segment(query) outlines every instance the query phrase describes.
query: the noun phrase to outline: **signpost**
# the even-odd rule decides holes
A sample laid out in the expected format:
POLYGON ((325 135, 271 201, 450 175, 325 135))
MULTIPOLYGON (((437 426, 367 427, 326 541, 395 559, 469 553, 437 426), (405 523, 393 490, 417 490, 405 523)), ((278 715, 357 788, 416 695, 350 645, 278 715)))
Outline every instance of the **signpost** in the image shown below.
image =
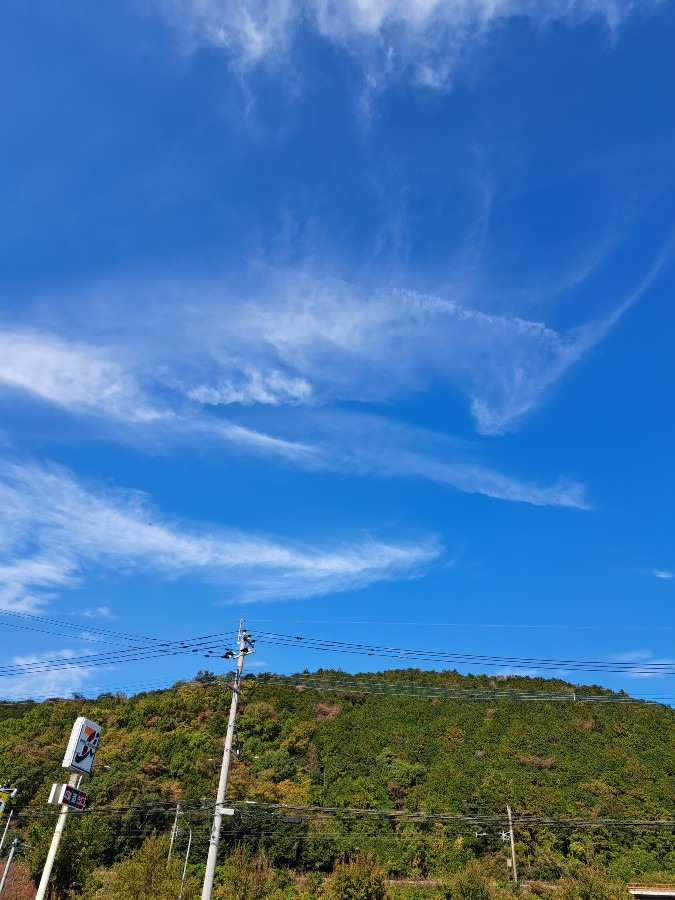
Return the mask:
POLYGON ((62 767, 72 772, 68 785, 53 785, 48 802, 61 803, 61 808, 35 900, 45 900, 50 876, 69 810, 82 811, 86 802, 86 793, 78 789, 82 776, 90 773, 100 738, 101 727, 85 717, 78 717, 74 724, 63 760, 62 767))

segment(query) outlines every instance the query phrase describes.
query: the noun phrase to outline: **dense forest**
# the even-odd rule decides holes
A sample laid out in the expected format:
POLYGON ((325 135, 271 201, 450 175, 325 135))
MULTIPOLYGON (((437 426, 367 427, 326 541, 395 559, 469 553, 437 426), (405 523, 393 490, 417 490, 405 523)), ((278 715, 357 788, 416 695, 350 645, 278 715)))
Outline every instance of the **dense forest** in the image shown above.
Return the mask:
MULTIPOLYGON (((547 885, 557 885, 555 897, 626 897, 626 881, 675 882, 675 712, 668 706, 632 701, 625 694, 538 678, 469 676, 411 669, 354 675, 326 670, 284 678, 268 675, 244 677, 227 799, 235 813, 225 819, 216 896, 226 898, 372 897, 492 897, 527 891, 547 896, 547 885), (519 887, 513 885, 506 806, 512 808, 519 887)), ((18 876, 38 881, 59 810, 46 804, 51 783, 65 780, 60 764, 74 718, 85 715, 103 726, 93 775, 86 779, 87 811, 70 815, 53 875, 54 898, 176 896, 190 842, 183 898, 199 896, 230 701, 230 676, 202 672, 192 681, 148 693, 3 704, 0 708, 0 777, 18 789, 5 814, 14 809, 3 853, 16 835, 21 840, 12 897, 32 896, 18 876), (167 869, 168 840, 175 821, 178 827, 167 869)))

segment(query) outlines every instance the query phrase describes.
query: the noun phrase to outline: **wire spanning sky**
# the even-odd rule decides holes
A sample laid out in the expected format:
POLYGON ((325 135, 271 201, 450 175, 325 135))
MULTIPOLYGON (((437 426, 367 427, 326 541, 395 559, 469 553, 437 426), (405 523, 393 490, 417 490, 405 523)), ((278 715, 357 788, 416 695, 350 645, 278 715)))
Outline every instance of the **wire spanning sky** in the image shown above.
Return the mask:
POLYGON ((71 630, 3 617, 4 665, 25 667, 4 680, 5 696, 52 695, 191 675, 206 662, 166 653, 135 660, 111 653, 106 665, 51 668, 40 661, 94 657, 116 635, 170 642, 232 632, 243 614, 250 630, 317 638, 302 656, 281 643, 261 645, 246 667, 287 673, 323 665, 375 669, 381 660, 322 652, 322 640, 424 649, 463 657, 461 671, 478 671, 481 657, 533 660, 521 673, 582 677, 537 667, 536 660, 597 660, 602 684, 638 695, 672 692, 675 509, 673 391, 675 5, 672 0, 475 0, 270 0, 147 0, 100 5, 10 0, 0 9, 0 180, 0 607, 73 623, 71 630))

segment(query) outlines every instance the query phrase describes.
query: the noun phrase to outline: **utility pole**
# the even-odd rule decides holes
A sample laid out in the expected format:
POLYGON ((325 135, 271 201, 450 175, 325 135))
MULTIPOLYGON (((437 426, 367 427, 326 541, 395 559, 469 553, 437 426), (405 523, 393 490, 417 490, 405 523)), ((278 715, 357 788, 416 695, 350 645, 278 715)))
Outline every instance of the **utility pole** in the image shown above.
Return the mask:
POLYGON ((187 868, 191 847, 193 834, 191 826, 188 824, 189 836, 188 843, 182 874, 179 893, 178 900, 182 900, 185 880, 187 868))
MULTIPOLYGON (((235 729, 235 722, 240 693, 241 678, 244 658, 248 653, 254 652, 254 642, 243 628, 243 620, 239 623, 238 646, 238 656, 234 682, 232 686, 232 697, 222 763, 215 805, 213 824, 210 840, 201 900, 211 900, 213 889, 222 821, 235 729)), ((235 655, 229 650, 223 658, 231 658, 235 655)))
POLYGON ((167 860, 167 868, 168 868, 176 835, 179 818, 181 813, 180 804, 178 803, 177 805, 175 818, 171 834, 170 843, 167 860))
POLYGON ((19 845, 19 839, 15 837, 12 843, 10 851, 0 884, 0 894, 2 894, 12 861, 15 853, 19 845))
POLYGON ((518 883, 517 867, 516 860, 514 836, 511 806, 507 805, 507 812, 508 816, 510 840, 511 854, 511 865, 513 874, 514 882, 518 883))
POLYGON ((4 843, 7 832, 12 819, 14 810, 12 809, 8 817, 2 836, 0 840, 0 852, 4 843))

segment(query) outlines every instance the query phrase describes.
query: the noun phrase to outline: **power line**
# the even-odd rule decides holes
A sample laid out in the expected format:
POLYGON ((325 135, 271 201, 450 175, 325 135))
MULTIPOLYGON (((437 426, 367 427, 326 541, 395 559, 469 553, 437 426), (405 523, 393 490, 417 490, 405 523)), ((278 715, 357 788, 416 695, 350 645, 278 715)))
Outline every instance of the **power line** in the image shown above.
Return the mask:
MULTIPOLYGON (((0 608, 0 615, 55 626, 61 629, 68 630, 72 630, 80 632, 122 638, 128 641, 139 641, 143 640, 154 641, 160 639, 149 637, 136 635, 104 628, 94 625, 90 626, 86 626, 71 622, 43 616, 36 614, 4 608, 0 608)), ((9 625, 11 624, 3 621, 0 625, 9 625)))
MULTIPOLYGON (((446 665, 472 665, 483 667, 555 671, 586 671, 591 672, 652 675, 675 675, 675 663, 654 661, 631 662, 520 657, 380 646, 353 642, 344 642, 298 635, 258 632, 257 636, 260 643, 276 646, 342 654, 404 660, 409 663, 422 662, 434 662, 446 665)), ((181 640, 162 640, 156 637, 142 638, 140 644, 125 649, 96 654, 89 653, 73 658, 58 658, 0 666, 0 677, 13 676, 76 668, 90 668, 127 662, 136 662, 168 655, 198 653, 207 658, 219 656, 224 643, 232 641, 233 632, 225 632, 181 640)))
MULTIPOLYGON (((514 702, 555 702, 593 704, 646 705, 675 699, 670 697, 649 698, 645 699, 613 694, 592 694, 571 688, 558 692, 463 687, 404 682, 382 683, 366 681, 361 677, 349 679, 305 674, 287 676, 263 673, 257 678, 249 678, 244 684, 253 689, 273 685, 294 687, 298 691, 308 690, 333 694, 345 693, 366 696, 473 702, 509 701, 514 702)), ((118 688, 116 692, 123 693, 138 688, 140 692, 155 690, 172 690, 182 687, 193 689, 202 689, 226 683, 224 674, 195 680, 177 681, 171 684, 164 682, 142 683, 118 688)), ((53 698, 45 696, 45 700, 56 702, 96 702, 96 697, 53 698)), ((34 698, 25 700, 0 700, 0 705, 28 705, 36 702, 34 698)))
POLYGON ((590 694, 571 687, 566 691, 547 692, 543 691, 469 687, 465 688, 451 685, 436 685, 427 683, 375 682, 363 677, 342 678, 315 674, 283 676, 262 674, 259 678, 257 684, 288 684, 300 689, 309 689, 334 693, 351 693, 380 696, 407 697, 414 697, 422 699, 451 699, 481 701, 502 700, 525 701, 542 701, 600 703, 640 703, 649 702, 611 693, 603 694, 590 694))
POLYGON ((214 658, 220 656, 223 645, 231 642, 233 632, 226 632, 221 634, 182 640, 164 641, 158 644, 156 639, 152 639, 153 643, 132 647, 125 650, 94 654, 82 654, 77 657, 55 658, 0 666, 0 677, 10 677, 71 669, 100 667, 122 662, 134 662, 159 658, 163 656, 198 653, 207 658, 214 658))
MULTIPOLYGON (((609 622, 599 624, 567 623, 493 623, 406 621, 366 620, 318 620, 296 619, 292 624, 303 625, 326 625, 330 626, 341 625, 389 627, 414 627, 435 628, 439 627, 519 630, 600 630, 604 632, 608 630, 645 631, 675 631, 675 626, 663 626, 656 624, 649 626, 642 624, 620 624, 609 622)), ((289 619, 256 618, 246 620, 250 623, 281 624, 289 624, 289 619)))
MULTIPOLYGON (((303 821, 283 824, 308 824, 318 819, 342 819, 358 821, 365 819, 382 819, 389 822, 434 823, 462 826, 504 825, 509 820, 505 814, 458 814, 373 808, 363 808, 257 802, 236 801, 231 804, 246 820, 248 824, 255 820, 257 814, 290 813, 303 821)), ((580 818, 519 814, 513 814, 514 824, 520 828, 545 827, 578 829, 675 830, 675 820, 601 817, 595 818, 580 818)), ((157 801, 147 804, 133 804, 120 806, 92 807, 78 814, 80 816, 111 816, 139 812, 162 814, 172 814, 175 809, 175 801, 157 801)), ((59 815, 57 810, 44 812, 29 808, 15 810, 16 818, 53 818, 59 815)), ((181 808, 195 815, 209 816, 212 811, 212 803, 207 808, 202 804, 181 801, 181 808)), ((368 832, 360 832, 365 835, 376 837, 368 832)))
POLYGON ((476 664, 489 666, 570 671, 584 671, 643 674, 675 674, 675 662, 611 662, 596 660, 580 660, 500 656, 395 647, 387 647, 351 642, 342 642, 296 635, 261 632, 256 631, 257 639, 261 643, 278 646, 295 647, 317 651, 402 659, 409 661, 431 661, 458 664, 476 664))

